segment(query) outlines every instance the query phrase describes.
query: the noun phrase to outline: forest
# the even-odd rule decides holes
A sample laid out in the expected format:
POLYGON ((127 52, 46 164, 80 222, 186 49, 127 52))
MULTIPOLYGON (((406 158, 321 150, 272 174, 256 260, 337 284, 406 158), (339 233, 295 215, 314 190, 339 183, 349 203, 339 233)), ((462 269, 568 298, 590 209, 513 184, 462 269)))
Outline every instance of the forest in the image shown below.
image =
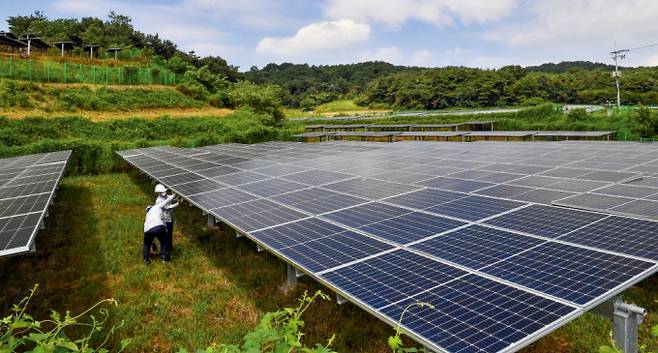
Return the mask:
MULTIPOLYGON (((339 65, 316 65, 285 63, 270 63, 261 68, 254 66, 244 73, 220 56, 199 57, 193 52, 184 52, 174 43, 155 34, 145 34, 135 29, 129 16, 110 12, 105 20, 94 17, 62 19, 50 19, 38 11, 28 16, 10 16, 7 20, 9 30, 16 33, 33 33, 48 41, 70 40, 77 44, 96 43, 105 47, 117 46, 130 49, 123 55, 136 55, 183 77, 179 86, 181 92, 195 98, 205 98, 217 106, 231 106, 227 102, 227 89, 233 83, 246 80, 257 84, 251 88, 277 86, 282 89, 270 89, 281 94, 279 98, 284 106, 311 110, 321 104, 341 99, 351 99, 361 106, 391 109, 434 109, 513 106, 531 106, 547 102, 577 104, 603 104, 614 100, 616 94, 614 81, 611 76, 612 65, 580 61, 552 63, 526 67, 510 66, 494 69, 455 67, 428 68, 398 66, 379 61, 339 65)), ((652 67, 622 68, 622 100, 627 104, 658 105, 658 68, 652 67)))

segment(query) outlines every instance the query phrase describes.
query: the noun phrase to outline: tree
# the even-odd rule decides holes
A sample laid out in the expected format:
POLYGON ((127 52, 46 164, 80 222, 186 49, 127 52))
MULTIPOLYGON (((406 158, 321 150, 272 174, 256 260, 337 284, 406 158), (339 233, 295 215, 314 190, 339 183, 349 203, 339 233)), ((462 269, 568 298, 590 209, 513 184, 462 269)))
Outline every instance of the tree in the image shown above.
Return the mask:
POLYGON ((285 117, 282 108, 281 98, 282 94, 281 87, 274 85, 260 86, 248 81, 241 81, 234 85, 229 93, 229 97, 235 108, 246 108, 251 109, 255 112, 263 116, 263 122, 270 125, 279 124, 285 117))
POLYGON ((105 26, 105 35, 106 45, 122 47, 130 45, 131 36, 134 30, 131 17, 118 14, 113 11, 111 11, 108 16, 109 20, 105 26))

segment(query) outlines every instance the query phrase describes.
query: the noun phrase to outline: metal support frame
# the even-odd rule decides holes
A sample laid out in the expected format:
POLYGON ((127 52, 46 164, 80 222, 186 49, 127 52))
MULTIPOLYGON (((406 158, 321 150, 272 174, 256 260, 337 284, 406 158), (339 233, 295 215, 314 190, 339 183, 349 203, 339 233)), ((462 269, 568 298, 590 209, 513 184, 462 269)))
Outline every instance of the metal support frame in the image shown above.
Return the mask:
POLYGON ((214 227, 216 222, 215 217, 213 215, 209 214, 207 214, 207 221, 208 227, 214 227))
POLYGON ((613 320, 613 337, 616 347, 625 353, 638 353, 638 329, 647 313, 646 309, 630 304, 625 303, 619 298, 615 298, 602 304, 593 310, 594 313, 613 320))
POLYGON ((348 302, 345 298, 337 294, 336 295, 336 301, 338 305, 340 305, 344 304, 348 302))
POLYGON ((258 244, 256 244, 257 252, 261 252, 264 251, 264 248, 262 247, 258 244))
POLYGON ((236 229, 235 231, 236 237, 236 238, 240 238, 241 237, 245 235, 240 232, 240 231, 236 229))
POLYGON ((631 304, 627 304, 621 301, 616 301, 613 305, 613 337, 618 348, 622 350, 625 353, 638 353, 638 328, 646 315, 646 309, 631 304))
POLYGON ((297 284, 297 271, 294 266, 290 265, 291 264, 286 264, 287 268, 287 272, 286 281, 284 286, 287 290, 288 289, 294 288, 297 284))

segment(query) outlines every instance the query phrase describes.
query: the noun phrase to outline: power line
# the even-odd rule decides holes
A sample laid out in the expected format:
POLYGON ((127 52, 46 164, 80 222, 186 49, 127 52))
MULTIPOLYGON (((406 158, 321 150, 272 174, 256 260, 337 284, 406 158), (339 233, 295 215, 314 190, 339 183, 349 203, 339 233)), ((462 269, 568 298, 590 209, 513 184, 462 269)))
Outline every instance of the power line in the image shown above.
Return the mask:
POLYGON ((626 59, 626 53, 632 51, 654 47, 658 47, 658 43, 653 43, 655 44, 651 44, 633 48, 625 49, 616 49, 616 43, 615 46, 615 50, 610 52, 614 61, 615 67, 615 71, 612 73, 615 78, 617 93, 617 107, 620 108, 621 106, 620 81, 620 73, 618 67, 619 60, 626 59))

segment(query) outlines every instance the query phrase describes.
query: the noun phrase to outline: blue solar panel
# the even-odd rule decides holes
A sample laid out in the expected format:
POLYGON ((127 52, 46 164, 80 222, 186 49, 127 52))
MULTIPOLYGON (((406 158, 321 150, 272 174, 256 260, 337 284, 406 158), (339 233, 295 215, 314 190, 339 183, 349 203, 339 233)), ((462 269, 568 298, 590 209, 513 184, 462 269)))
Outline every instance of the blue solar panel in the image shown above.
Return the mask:
POLYGON ((317 186, 329 183, 333 183, 341 180, 353 178, 354 176, 347 174, 334 172, 323 170, 312 170, 284 176, 285 179, 313 186, 317 186))
POLYGON ((391 249, 393 246, 370 237, 350 231, 340 233, 327 236, 308 242, 285 248, 279 250, 280 253, 311 272, 317 272, 334 267, 391 249))
POLYGON ((385 182, 373 179, 352 179, 349 180, 323 186, 323 187, 328 189, 374 200, 393 196, 420 189, 421 188, 401 184, 385 182))
POLYGON ((439 262, 406 250, 398 250, 388 253, 329 272, 322 275, 330 284, 353 296, 364 303, 376 309, 402 300, 455 278, 466 274, 466 272, 454 267, 443 264, 439 262))
POLYGON ((234 188, 226 188, 193 195, 188 197, 192 202, 198 205, 202 208, 208 210, 221 207, 224 207, 256 199, 257 197, 236 189, 234 188))
POLYGON ((494 218, 485 222, 486 223, 514 230, 550 238, 554 238, 558 237, 606 217, 605 215, 598 214, 562 208, 547 206, 534 205, 494 218))
POLYGON ((476 221, 485 218, 520 207, 527 204, 521 202, 477 196, 469 196, 464 198, 432 207, 427 209, 427 211, 444 215, 472 221, 476 221))
POLYGON ((248 232, 302 219, 309 216, 267 200, 259 199, 230 206, 213 209, 209 212, 233 225, 244 232, 248 232))
POLYGON ((658 222, 654 222, 611 216, 599 222, 587 226, 574 232, 568 234, 559 238, 560 240, 626 254, 650 259, 654 260, 658 260, 658 222))
POLYGON ((400 244, 404 244, 415 241, 456 228, 466 223, 419 212, 413 212, 401 216, 366 225, 359 228, 364 231, 377 236, 400 244))
POLYGON ((280 179, 273 178, 248 184, 240 185, 239 188, 257 195, 264 197, 269 197, 280 194, 301 189, 307 188, 308 187, 301 184, 280 179))
POLYGON ((251 233, 253 237, 273 249, 278 250, 285 247, 292 246, 305 242, 315 240, 330 235, 347 231, 347 229, 338 226, 315 218, 310 218, 282 225, 251 233))
POLYGON ((358 227, 373 223, 379 222, 388 219, 410 213, 411 211, 401 208, 380 203, 375 202, 366 204, 335 212, 322 216, 342 224, 353 227, 358 227))
POLYGON ((545 241, 539 239, 477 225, 473 225, 436 237, 429 239, 413 245, 411 247, 445 260, 474 269, 478 269, 504 259, 510 256, 528 249, 545 241))
POLYGON ((491 186, 496 185, 491 183, 468 180, 457 179, 444 177, 437 177, 439 178, 432 179, 417 183, 419 185, 441 189, 445 190, 463 192, 471 192, 491 186))
POLYGON ((276 196, 271 199, 307 212, 314 215, 335 211, 368 202, 368 200, 363 199, 322 189, 311 188, 276 196))
POLYGON ((391 198, 384 200, 387 202, 402 206, 420 209, 424 209, 444 203, 456 200, 467 196, 468 195, 454 192, 431 189, 425 189, 391 198))
POLYGON ((515 255, 481 270, 486 273, 578 304, 584 305, 654 266, 653 263, 576 247, 558 243, 548 242, 525 252, 515 255))
POLYGON ((409 305, 419 302, 431 303, 434 308, 426 307, 422 308, 414 307, 409 308, 402 319, 402 327, 434 343, 440 349, 450 352, 476 352, 491 353, 500 351, 531 335, 536 334, 541 330, 570 314, 576 312, 575 308, 475 275, 467 275, 380 310, 394 322, 397 322, 409 305))

